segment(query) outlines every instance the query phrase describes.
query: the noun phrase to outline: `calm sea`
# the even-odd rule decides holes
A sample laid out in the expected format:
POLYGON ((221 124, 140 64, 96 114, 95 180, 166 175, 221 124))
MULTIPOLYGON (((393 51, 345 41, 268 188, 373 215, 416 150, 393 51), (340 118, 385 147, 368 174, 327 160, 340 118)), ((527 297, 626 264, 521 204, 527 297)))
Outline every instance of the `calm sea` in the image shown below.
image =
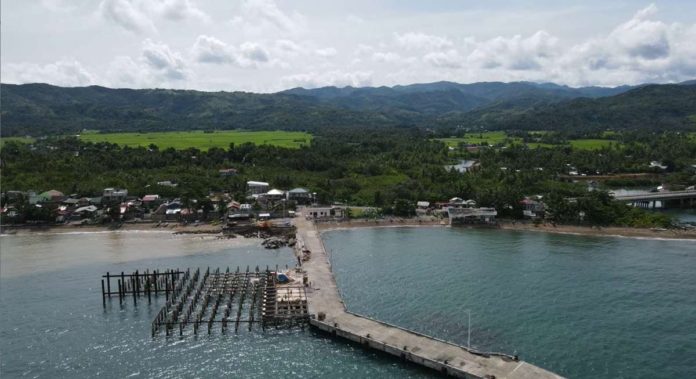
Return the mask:
MULTIPOLYGON (((696 378, 696 242, 579 237, 526 232, 432 228, 389 228, 334 231, 325 233, 339 284, 349 309, 464 344, 467 339, 467 311, 471 313, 471 341, 474 346, 517 353, 526 360, 573 378, 696 378)), ((429 372, 307 330, 262 332, 256 331, 225 335, 149 338, 150 323, 164 300, 119 306, 117 299, 102 309, 100 294, 100 275, 107 271, 117 272, 148 268, 177 268, 283 265, 294 262, 290 249, 264 250, 255 239, 218 240, 151 232, 107 232, 101 233, 13 236, 0 236, 0 377, 234 377, 374 378, 432 377, 429 372)))
POLYGON ((333 231, 325 233, 326 247, 330 249, 339 287, 350 310, 463 344, 467 344, 469 312, 471 316, 471 344, 482 349, 516 353, 523 359, 571 378, 696 378, 696 242, 546 234, 531 232, 438 228, 388 228, 333 231))
POLYGON ((303 378, 430 377, 428 372, 331 339, 307 330, 262 332, 241 330, 238 335, 214 333, 210 336, 166 337, 150 338, 150 323, 165 301, 163 297, 149 305, 143 300, 135 307, 128 301, 121 308, 116 297, 104 310, 101 300, 101 275, 107 271, 116 272, 158 268, 237 267, 293 264, 291 249, 269 250, 261 248, 258 240, 216 240, 151 232, 107 232, 101 233, 12 236, 0 236, 0 378, 93 378, 97 377, 186 378, 266 378, 270 377, 303 378))

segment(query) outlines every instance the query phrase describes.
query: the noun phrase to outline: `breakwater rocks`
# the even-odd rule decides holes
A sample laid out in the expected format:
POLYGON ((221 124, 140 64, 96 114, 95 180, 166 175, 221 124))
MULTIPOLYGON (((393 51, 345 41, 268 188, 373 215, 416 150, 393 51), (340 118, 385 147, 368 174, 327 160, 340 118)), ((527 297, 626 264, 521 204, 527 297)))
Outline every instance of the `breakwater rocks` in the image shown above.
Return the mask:
POLYGON ((294 242, 294 239, 291 239, 279 237, 271 237, 266 239, 262 242, 262 246, 263 246, 268 249, 278 249, 278 248, 290 245, 291 240, 292 241, 294 242))

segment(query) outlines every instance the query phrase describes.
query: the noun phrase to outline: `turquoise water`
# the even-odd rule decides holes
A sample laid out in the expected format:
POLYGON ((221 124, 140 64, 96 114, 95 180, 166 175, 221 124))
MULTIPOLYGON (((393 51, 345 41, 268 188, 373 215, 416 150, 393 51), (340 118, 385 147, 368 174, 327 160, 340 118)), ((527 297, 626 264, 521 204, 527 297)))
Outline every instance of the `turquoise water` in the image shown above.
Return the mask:
POLYGON ((386 228, 331 231, 324 233, 325 243, 330 252, 339 287, 350 310, 463 344, 467 341, 467 309, 471 314, 471 344, 482 349, 517 353, 525 360, 571 378, 696 378, 696 242, 545 234, 532 232, 438 228, 386 228))
POLYGON ((213 240, 159 233, 111 233, 103 233, 15 236, 0 236, 0 378, 32 377, 45 378, 141 377, 146 378, 208 377, 263 378, 273 377, 302 378, 334 377, 338 378, 395 377, 416 378, 429 377, 430 373, 414 366, 405 366, 396 361, 306 330, 260 332, 243 330, 238 334, 197 336, 150 339, 150 323, 163 303, 163 297, 149 305, 143 300, 135 308, 130 300, 120 307, 116 298, 104 310, 101 300, 100 276, 107 271, 116 272, 148 268, 180 268, 270 265, 293 263, 291 249, 267 250, 260 247, 258 240, 213 240))

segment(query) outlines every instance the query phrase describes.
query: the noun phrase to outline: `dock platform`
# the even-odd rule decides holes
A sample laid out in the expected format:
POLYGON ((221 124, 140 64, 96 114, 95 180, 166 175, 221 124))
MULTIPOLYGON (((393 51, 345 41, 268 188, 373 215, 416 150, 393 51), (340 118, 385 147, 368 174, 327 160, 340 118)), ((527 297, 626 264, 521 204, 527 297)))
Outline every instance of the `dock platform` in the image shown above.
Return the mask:
POLYGON ((301 265, 309 278, 310 286, 306 292, 310 324, 315 328, 360 344, 366 347, 382 351, 395 356, 403 360, 424 366, 450 376, 463 378, 500 379, 532 379, 563 378, 555 374, 506 354, 481 352, 383 322, 349 312, 342 301, 333 274, 329 257, 314 223, 300 215, 294 221, 297 228, 298 244, 311 251, 311 258, 301 265))

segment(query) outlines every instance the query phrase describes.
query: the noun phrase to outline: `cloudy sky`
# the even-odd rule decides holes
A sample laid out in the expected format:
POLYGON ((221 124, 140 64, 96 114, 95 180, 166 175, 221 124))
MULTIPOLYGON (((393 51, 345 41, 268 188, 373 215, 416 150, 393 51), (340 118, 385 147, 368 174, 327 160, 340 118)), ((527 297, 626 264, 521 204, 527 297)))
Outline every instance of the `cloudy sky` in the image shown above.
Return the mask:
POLYGON ((559 83, 573 86, 637 84, 647 82, 671 82, 696 79, 696 0, 676 0, 655 2, 591 0, 577 1, 549 0, 516 1, 506 0, 457 1, 363 0, 342 1, 272 0, 3 0, 1 12, 1 77, 3 83, 44 82, 66 86, 102 85, 112 87, 147 88, 151 87, 270 92, 294 87, 391 85, 444 80, 460 82, 528 80, 559 83))

